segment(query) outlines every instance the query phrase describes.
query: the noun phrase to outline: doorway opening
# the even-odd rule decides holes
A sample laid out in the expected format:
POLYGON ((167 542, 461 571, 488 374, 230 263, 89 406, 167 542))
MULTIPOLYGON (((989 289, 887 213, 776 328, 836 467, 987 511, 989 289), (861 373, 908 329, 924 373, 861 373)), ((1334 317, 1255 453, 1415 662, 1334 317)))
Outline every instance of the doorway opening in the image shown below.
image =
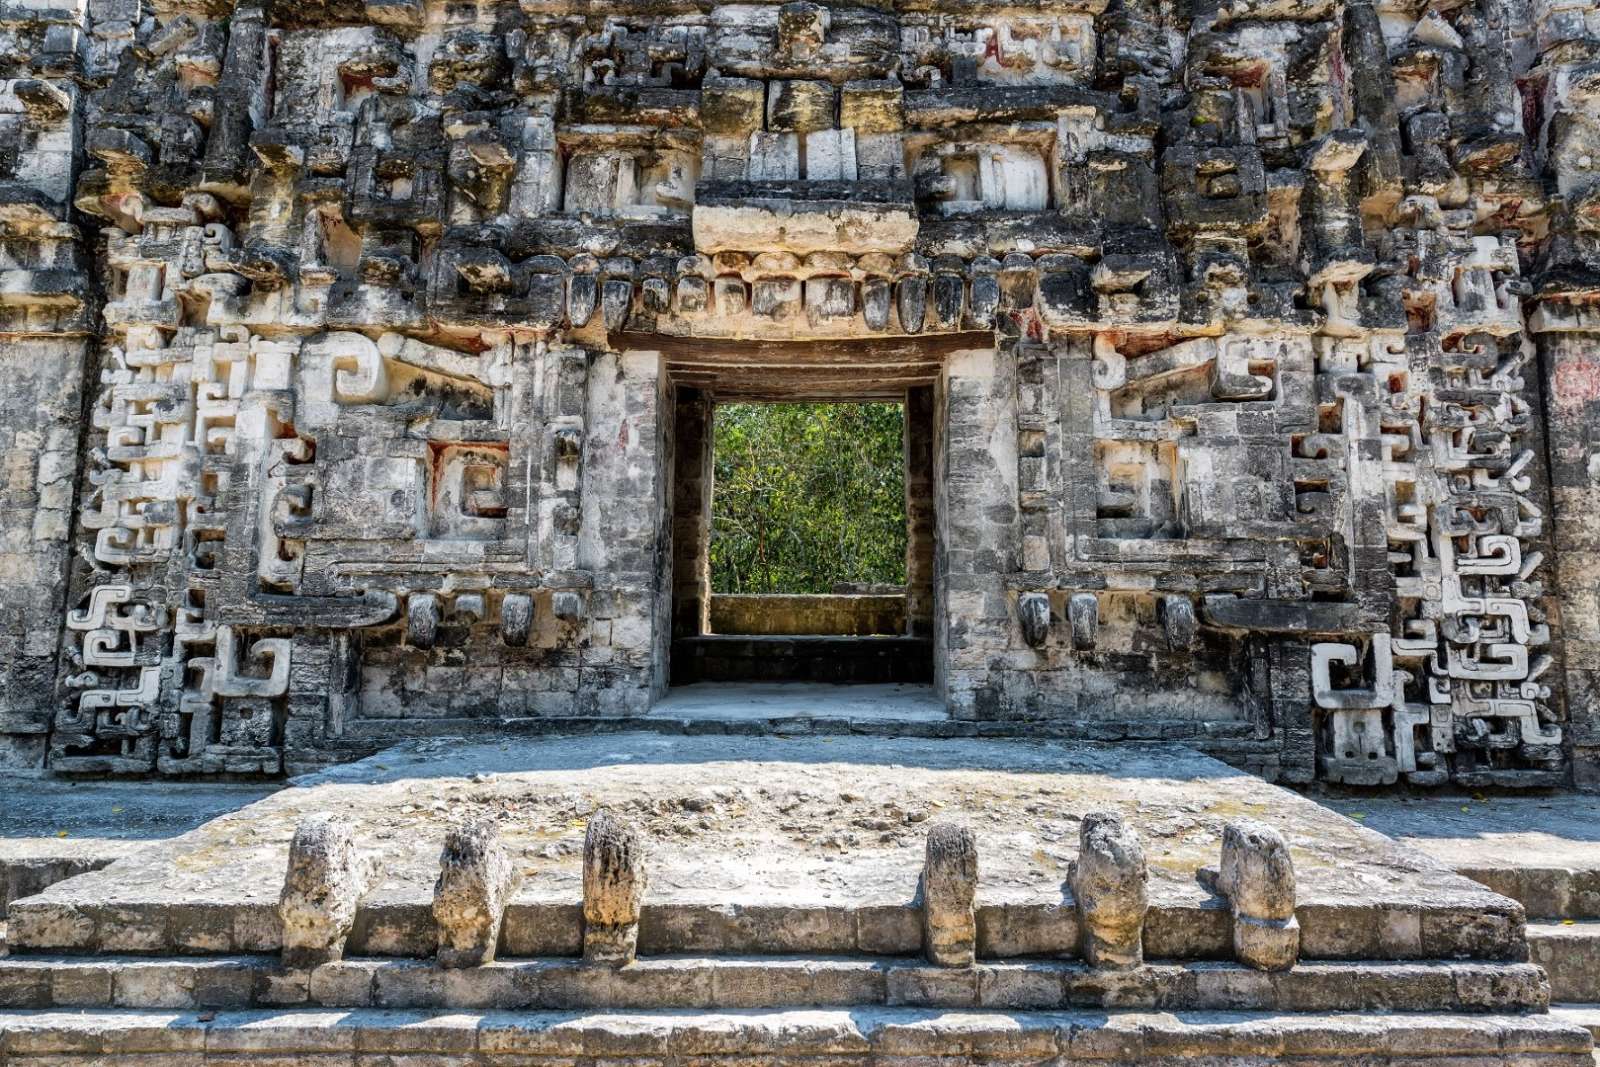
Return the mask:
POLYGON ((682 385, 675 389, 673 638, 669 670, 673 686, 697 683, 827 682, 876 687, 925 685, 933 679, 933 388, 919 385, 860 399, 720 399, 711 391, 682 385))

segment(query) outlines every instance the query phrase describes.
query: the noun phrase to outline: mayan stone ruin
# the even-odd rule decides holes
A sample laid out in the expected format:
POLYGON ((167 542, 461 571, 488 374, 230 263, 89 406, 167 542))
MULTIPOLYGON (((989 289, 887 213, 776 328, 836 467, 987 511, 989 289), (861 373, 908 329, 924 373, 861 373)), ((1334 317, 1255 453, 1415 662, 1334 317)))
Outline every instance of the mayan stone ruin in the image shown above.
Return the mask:
POLYGON ((728 400, 891 400, 905 405, 909 547, 897 681, 928 680, 951 721, 1062 737, 1179 740, 1274 781, 1363 784, 1577 786, 1600 780, 1596 510, 1600 507, 1600 9, 1585 0, 1196 0, 796 2, 288 0, 262 7, 217 0, 9 0, 0 10, 0 246, 5 480, 0 763, 73 775, 280 776, 365 756, 394 742, 503 721, 641 717, 679 680, 737 674, 740 650, 712 631, 706 567, 710 424, 728 400))

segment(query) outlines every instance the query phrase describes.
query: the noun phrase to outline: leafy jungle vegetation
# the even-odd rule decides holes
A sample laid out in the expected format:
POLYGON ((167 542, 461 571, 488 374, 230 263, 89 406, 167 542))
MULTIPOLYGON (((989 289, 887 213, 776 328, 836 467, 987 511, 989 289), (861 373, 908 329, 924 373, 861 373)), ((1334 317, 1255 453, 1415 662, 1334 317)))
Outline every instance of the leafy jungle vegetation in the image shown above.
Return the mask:
POLYGON ((906 531, 903 448, 903 406, 889 403, 812 404, 724 404, 716 408, 714 423, 714 489, 712 513, 711 578, 713 591, 732 593, 827 593, 836 582, 904 584, 906 531))

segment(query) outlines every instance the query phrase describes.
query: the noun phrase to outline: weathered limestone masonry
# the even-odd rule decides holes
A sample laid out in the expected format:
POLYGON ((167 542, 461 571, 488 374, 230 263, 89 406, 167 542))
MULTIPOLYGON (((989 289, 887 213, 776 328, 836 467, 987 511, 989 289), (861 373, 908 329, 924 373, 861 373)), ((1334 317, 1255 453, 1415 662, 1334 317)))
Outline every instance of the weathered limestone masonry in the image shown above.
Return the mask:
POLYGON ((81 146, 81 95, 75 80, 87 15, 83 3, 54 6, 47 1, 0 6, 0 372, 6 385, 0 392, 0 649, 0 766, 38 764, 43 760, 56 703, 54 695, 79 465, 86 347, 95 322, 82 233, 70 209, 81 146))
POLYGON ((882 1067, 987 1064, 1295 1064, 1299 1067, 1594 1067, 1594 1038, 1580 1016, 1551 1010, 1552 982, 1529 957, 1533 942, 1523 907, 1346 817, 1181 745, 990 739, 631 734, 592 737, 421 739, 306 777, 259 801, 10 905, 0 976, 0 1062, 12 1067, 118 1062, 161 1067, 252 1064, 651 1067, 765 1067, 804 1063, 882 1067))
POLYGON ((282 774, 369 752, 396 738, 510 718, 639 715, 666 689, 673 637, 704 632, 708 429, 718 400, 906 399, 913 528, 908 630, 933 635, 935 684, 957 722, 1036 723, 1078 737, 1180 739, 1282 780, 1547 785, 1600 780, 1600 9, 1590 0, 1030 0, 735 3, 563 0, 5 0, 0 5, 0 325, 4 382, 0 763, 69 773, 282 774))

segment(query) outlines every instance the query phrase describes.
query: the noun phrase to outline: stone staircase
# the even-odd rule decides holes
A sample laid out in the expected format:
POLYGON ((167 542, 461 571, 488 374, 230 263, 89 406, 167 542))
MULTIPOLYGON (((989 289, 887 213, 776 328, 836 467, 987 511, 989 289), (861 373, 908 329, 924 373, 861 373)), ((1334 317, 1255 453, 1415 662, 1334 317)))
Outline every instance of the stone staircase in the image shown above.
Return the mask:
POLYGON ((1526 933, 1530 961, 1546 969, 1554 1002, 1600 1005, 1600 867, 1539 866, 1536 861, 1525 866, 1502 863, 1480 866, 1456 865, 1457 872, 1523 904, 1527 916, 1526 933))
POLYGON ((1180 750, 1114 751, 994 742, 963 752, 901 740, 890 753, 842 738, 756 742, 635 737, 626 761, 593 767, 591 741, 561 741, 534 752, 491 744, 446 756, 420 745, 324 774, 174 839, 10 904, 12 956, 0 960, 0 1066, 284 1064, 353 1067, 648 1067, 858 1064, 867 1067, 1085 1062, 1115 1067, 1183 1060, 1233 1064, 1592 1067, 1600 1009, 1551 1009, 1551 988, 1517 903, 1302 798, 1180 750), (764 819, 802 820, 814 801, 823 832, 845 824, 863 832, 849 850, 817 851, 814 829, 756 840, 764 819), (894 826, 850 814, 898 803, 896 789, 937 811, 894 826), (574 812, 585 788, 609 803, 563 825, 546 811, 574 812), (1071 861, 1043 877, 1034 852, 1062 847, 1071 861), (521 876, 506 862, 546 860, 521 876), (477 771, 445 776, 452 758, 477 771))
POLYGON ((1600 866, 1539 866, 1535 855, 1528 866, 1503 862, 1481 866, 1456 865, 1456 871, 1522 903, 1528 916, 1525 928, 1530 963, 1541 966, 1549 979, 1553 1017, 1584 1027, 1600 1039, 1600 866))

